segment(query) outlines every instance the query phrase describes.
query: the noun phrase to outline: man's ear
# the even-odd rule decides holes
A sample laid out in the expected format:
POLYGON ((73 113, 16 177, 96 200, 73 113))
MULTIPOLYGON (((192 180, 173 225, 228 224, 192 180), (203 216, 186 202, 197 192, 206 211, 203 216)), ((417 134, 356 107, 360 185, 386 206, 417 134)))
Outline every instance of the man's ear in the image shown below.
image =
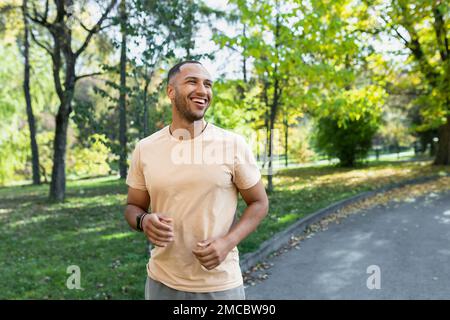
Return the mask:
POLYGON ((172 84, 168 84, 167 87, 167 91, 166 89, 167 95, 171 101, 172 100, 174 99, 174 88, 172 84))

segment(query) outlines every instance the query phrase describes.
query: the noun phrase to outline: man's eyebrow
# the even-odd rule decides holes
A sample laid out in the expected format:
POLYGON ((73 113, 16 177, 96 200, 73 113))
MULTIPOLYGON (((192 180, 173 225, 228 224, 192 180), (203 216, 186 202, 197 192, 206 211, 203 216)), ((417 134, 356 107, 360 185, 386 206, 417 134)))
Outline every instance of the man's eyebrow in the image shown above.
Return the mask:
MULTIPOLYGON (((183 79, 186 80, 199 80, 200 78, 193 76, 187 76, 183 79)), ((202 80, 205 82, 207 82, 212 83, 213 81, 212 80, 207 78, 207 79, 202 80)))

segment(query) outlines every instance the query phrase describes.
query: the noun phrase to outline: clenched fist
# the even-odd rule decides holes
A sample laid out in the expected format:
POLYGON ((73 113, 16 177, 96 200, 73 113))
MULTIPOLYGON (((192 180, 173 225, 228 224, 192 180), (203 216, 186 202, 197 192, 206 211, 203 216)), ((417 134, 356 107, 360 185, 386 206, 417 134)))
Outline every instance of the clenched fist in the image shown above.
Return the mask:
POLYGON ((152 244, 161 247, 165 247, 172 242, 174 238, 173 227, 173 219, 164 215, 160 213, 152 213, 145 216, 142 224, 143 231, 146 235, 152 244))
POLYGON ((214 240, 210 239, 197 243, 197 247, 192 251, 203 267, 209 270, 213 269, 222 263, 232 248, 230 246, 230 242, 223 238, 218 238, 214 240))

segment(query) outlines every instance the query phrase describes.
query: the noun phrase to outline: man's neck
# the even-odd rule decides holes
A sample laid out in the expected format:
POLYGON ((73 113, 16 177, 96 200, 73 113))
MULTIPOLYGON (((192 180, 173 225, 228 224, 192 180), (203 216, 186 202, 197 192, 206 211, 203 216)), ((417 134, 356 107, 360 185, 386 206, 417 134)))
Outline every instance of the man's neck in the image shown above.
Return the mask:
POLYGON ((170 124, 169 128, 172 134, 178 129, 183 129, 188 131, 189 133, 189 138, 193 139, 194 138, 202 133, 206 125, 206 121, 203 118, 199 120, 192 122, 182 119, 177 119, 174 117, 171 124, 170 124))

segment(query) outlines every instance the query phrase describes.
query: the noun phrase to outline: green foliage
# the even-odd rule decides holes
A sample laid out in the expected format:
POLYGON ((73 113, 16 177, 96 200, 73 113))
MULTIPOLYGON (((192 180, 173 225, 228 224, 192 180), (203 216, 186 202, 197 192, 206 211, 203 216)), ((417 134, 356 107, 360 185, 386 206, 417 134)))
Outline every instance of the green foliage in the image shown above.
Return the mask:
POLYGON ((0 185, 4 185, 8 182, 15 180, 22 180, 26 177, 25 166, 29 152, 29 136, 27 130, 20 130, 17 132, 13 132, 3 131, 0 136, 0 185))
POLYGON ((17 51, 15 47, 11 45, 5 46, 0 45, 0 55, 2 58, 0 65, 0 160, 0 186, 17 179, 21 180, 24 178, 27 156, 29 152, 28 131, 21 122, 18 115, 24 110, 23 90, 21 86, 21 77, 16 77, 17 70, 20 70, 20 61, 17 56, 17 51))
MULTIPOLYGON (((388 1, 313 0, 309 1, 292 0, 284 1, 230 0, 227 7, 231 11, 227 18, 236 33, 231 35, 218 31, 225 13, 208 7, 202 0, 177 1, 155 1, 127 0, 128 21, 126 27, 128 44, 127 85, 127 136, 129 144, 159 129, 170 121, 171 107, 164 93, 164 75, 170 64, 185 57, 200 58, 197 41, 207 27, 212 32, 214 41, 223 49, 229 48, 246 60, 246 79, 219 79, 214 86, 214 102, 207 114, 207 120, 223 127, 246 133, 260 129, 260 145, 266 142, 265 129, 271 116, 275 118, 274 127, 282 132, 287 124, 290 128, 289 141, 290 158, 303 161, 311 156, 308 144, 309 134, 295 128, 306 114, 320 124, 320 119, 329 118, 342 130, 365 123, 360 118, 366 118, 368 128, 379 126, 382 101, 386 94, 381 87, 394 96, 393 86, 412 94, 413 101, 406 102, 416 109, 412 129, 428 133, 446 121, 449 86, 448 65, 442 61, 442 41, 445 35, 436 33, 436 10, 442 13, 448 40, 449 6, 447 2, 394 0, 388 1), (400 38, 395 29, 407 39, 418 40, 424 57, 421 61, 411 52, 411 57, 400 64, 372 46, 372 39, 400 38), (407 73, 406 85, 396 83, 407 73)), ((118 37, 112 35, 119 30, 120 20, 115 16, 112 20, 114 33, 101 32, 95 36, 95 45, 88 47, 85 57, 76 65, 81 74, 95 72, 103 63, 105 73, 99 78, 85 78, 77 82, 71 120, 77 126, 69 131, 69 152, 66 166, 72 175, 79 169, 81 174, 102 174, 116 167, 116 159, 107 153, 119 154, 118 131, 118 37), (105 137, 97 141, 110 151, 100 148, 101 160, 88 152, 96 133, 105 137), (99 163, 90 168, 82 160, 91 158, 99 163)), ((21 81, 22 59, 20 55, 22 26, 20 10, 15 9, 0 19, 1 29, 0 98, 0 129, 2 154, 9 156, 8 163, 15 163, 15 173, 4 174, 3 184, 29 173, 29 154, 23 164, 24 154, 29 142, 20 138, 11 139, 12 133, 26 128, 26 114, 21 81)), ((36 117, 42 169, 49 180, 52 165, 54 118, 58 100, 54 92, 51 65, 48 54, 31 41, 31 93, 36 117)), ((410 123, 388 117, 379 133, 385 143, 407 145, 411 142, 410 123)), ((76 5, 77 18, 87 27, 95 22, 87 7, 76 5)), ((77 22, 74 27, 74 48, 87 33, 77 22)), ((49 36, 35 28, 35 33, 41 41, 51 43, 49 36)), ((2 8, 21 2, 8 0, 2 8)), ((36 2, 37 10, 43 10, 44 4, 36 2)))
POLYGON ((370 149, 371 145, 372 139, 377 130, 381 120, 381 106, 384 102, 384 94, 383 90, 371 85, 362 88, 344 91, 319 108, 319 113, 317 125, 316 141, 316 145, 318 149, 324 152, 329 156, 338 158, 342 166, 353 166, 356 159, 364 157, 370 149))
POLYGON ((53 149, 54 131, 44 131, 37 134, 36 138, 39 148, 40 164, 41 174, 43 178, 44 182, 49 182, 51 179, 51 172, 53 164, 52 158, 53 154, 53 149))
POLYGON ((383 139, 383 143, 387 146, 404 147, 410 147, 414 140, 413 136, 410 133, 408 128, 402 123, 398 121, 388 121, 382 128, 381 132, 380 132, 383 139))
POLYGON ((450 114, 450 60, 448 42, 450 35, 450 1, 422 0, 396 0, 384 1, 379 0, 375 1, 366 1, 372 13, 374 24, 366 29, 370 31, 376 30, 383 31, 382 35, 397 39, 404 47, 410 58, 399 68, 401 72, 406 72, 420 81, 415 83, 416 88, 420 87, 424 89, 417 95, 417 103, 421 105, 420 111, 423 122, 417 129, 423 131, 439 127, 447 122, 447 118, 450 114))
POLYGON ((315 155, 314 151, 311 148, 310 141, 311 128, 302 126, 303 127, 299 127, 289 128, 289 132, 288 153, 290 159, 298 163, 305 163, 312 160, 315 155))
MULTIPOLYGON (((80 143, 76 141, 69 146, 67 155, 66 164, 68 175, 76 178, 80 177, 104 175, 111 173, 111 169, 109 164, 113 162, 116 158, 112 153, 108 145, 108 139, 103 134, 91 134, 84 143, 80 143)), ((51 171, 53 164, 53 146, 54 132, 50 131, 45 131, 37 135, 37 139, 40 149, 40 155, 41 173, 45 181, 50 181, 51 177, 51 171)))
POLYGON ((18 52, 14 46, 6 46, 0 45, 0 55, 2 59, 0 66, 0 130, 4 130, 4 128, 8 127, 15 122, 11 122, 15 117, 21 106, 24 102, 22 84, 22 77, 17 77, 17 71, 21 69, 21 62, 18 58, 18 52))
POLYGON ((108 142, 105 135, 98 134, 94 134, 89 137, 89 144, 87 147, 77 144, 68 153, 68 161, 67 168, 68 173, 79 177, 82 176, 88 176, 105 175, 110 173, 110 167, 108 163, 112 160, 113 156, 112 156, 110 148, 107 147, 108 142))
POLYGON ((261 124, 255 120, 259 119, 265 110, 260 101, 261 88, 257 84, 251 85, 246 84, 241 80, 219 80, 214 85, 214 91, 213 104, 208 112, 208 119, 213 122, 222 127, 231 129, 247 127, 256 128, 261 124), (242 93, 245 89, 245 94, 242 93))
POLYGON ((383 146, 389 148, 399 150, 399 147, 410 147, 415 140, 413 135, 414 131, 412 127, 413 116, 414 110, 411 105, 411 99, 405 94, 394 94, 387 98, 385 106, 384 106, 382 123, 376 139, 376 143, 379 147, 383 146))
POLYGON ((319 119, 317 124, 316 145, 318 149, 324 152, 330 157, 337 157, 340 161, 340 165, 346 167, 352 167, 357 159, 365 157, 370 149, 372 139, 377 129, 370 114, 364 114, 357 119, 347 121, 345 126, 339 125, 339 120, 330 116, 319 119))

